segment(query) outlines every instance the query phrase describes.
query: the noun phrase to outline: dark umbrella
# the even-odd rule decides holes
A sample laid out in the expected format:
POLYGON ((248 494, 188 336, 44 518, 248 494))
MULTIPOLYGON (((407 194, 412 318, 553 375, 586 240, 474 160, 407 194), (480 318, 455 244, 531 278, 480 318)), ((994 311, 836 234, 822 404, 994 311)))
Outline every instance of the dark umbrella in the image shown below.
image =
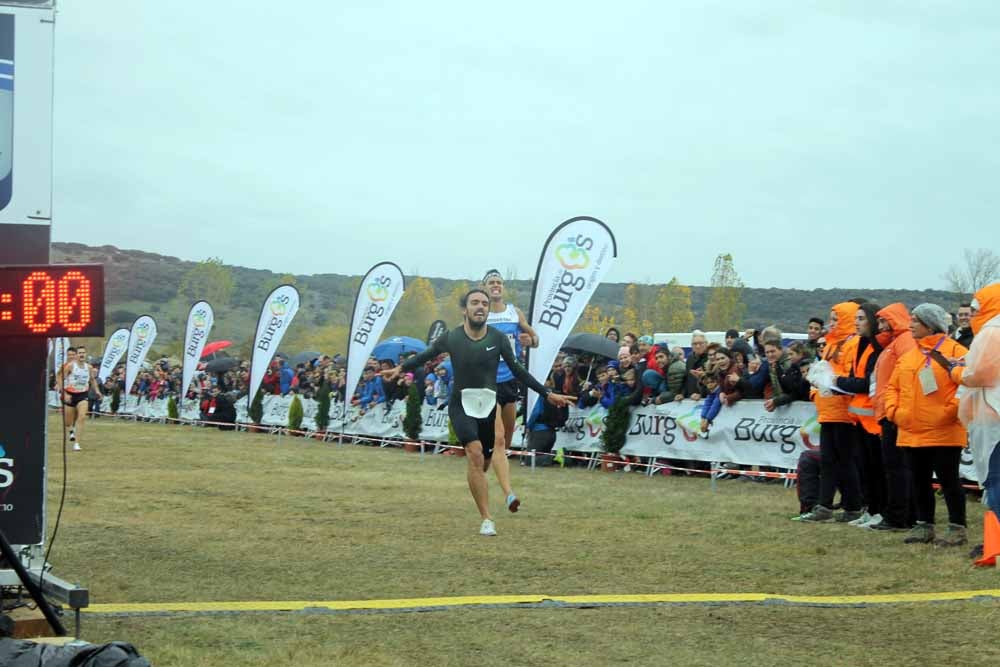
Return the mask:
POLYGON ((583 333, 571 335, 567 338, 562 347, 564 349, 591 354, 610 359, 617 359, 619 349, 619 345, 613 341, 597 334, 583 333))
POLYGON ((305 364, 307 365, 313 360, 323 356, 323 353, 312 351, 305 351, 297 354, 289 361, 290 365, 294 367, 298 366, 300 364, 305 364))
POLYGON ((205 371, 209 373, 223 373, 239 365, 239 361, 237 359, 230 357, 222 357, 208 362, 205 366, 205 371))

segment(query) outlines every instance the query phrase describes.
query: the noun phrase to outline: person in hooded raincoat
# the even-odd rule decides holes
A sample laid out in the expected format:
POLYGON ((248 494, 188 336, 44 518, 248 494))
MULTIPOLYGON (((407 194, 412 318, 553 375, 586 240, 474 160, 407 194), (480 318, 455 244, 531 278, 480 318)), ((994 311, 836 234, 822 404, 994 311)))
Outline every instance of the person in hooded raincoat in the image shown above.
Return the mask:
POLYGON ((910 330, 911 318, 908 310, 903 303, 893 303, 877 312, 879 331, 877 339, 883 350, 876 363, 872 384, 874 389, 872 400, 876 420, 881 428, 881 444, 886 486, 886 500, 882 523, 867 526, 873 530, 882 531, 907 530, 912 527, 914 519, 911 507, 911 475, 905 460, 905 450, 897 446, 898 427, 886 417, 885 404, 885 393, 897 362, 906 353, 916 348, 916 343, 910 330))
MULTIPOLYGON (((821 429, 820 442, 821 473, 819 503, 810 511, 800 516, 799 520, 810 523, 834 521, 832 506, 836 490, 840 488, 843 511, 835 519, 840 522, 849 522, 861 518, 862 501, 859 474, 855 458, 856 447, 853 431, 854 416, 848 411, 854 395, 814 390, 814 400, 821 429)), ((821 354, 822 360, 828 362, 837 376, 848 376, 857 348, 855 317, 860 306, 852 301, 835 304, 831 310, 825 348, 821 354)))
POLYGON ((897 445, 905 449, 907 462, 911 472, 912 491, 916 509, 916 523, 903 540, 907 544, 932 543, 938 546, 955 547, 967 543, 965 493, 959 478, 960 457, 967 443, 967 430, 958 419, 958 395, 960 369, 953 360, 964 358, 968 350, 947 335, 951 315, 938 305, 926 303, 917 306, 912 310, 911 331, 918 346, 898 359, 884 396, 886 417, 898 426, 897 445), (949 523, 945 534, 938 536, 935 530, 935 477, 947 505, 949 523))
POLYGON ((965 368, 961 370, 961 383, 966 388, 960 400, 959 418, 968 429, 970 446, 978 479, 986 492, 987 504, 994 513, 1000 516, 1000 446, 1000 386, 1000 283, 994 283, 978 291, 972 301, 973 315, 971 322, 974 335, 972 345, 965 359, 965 368))

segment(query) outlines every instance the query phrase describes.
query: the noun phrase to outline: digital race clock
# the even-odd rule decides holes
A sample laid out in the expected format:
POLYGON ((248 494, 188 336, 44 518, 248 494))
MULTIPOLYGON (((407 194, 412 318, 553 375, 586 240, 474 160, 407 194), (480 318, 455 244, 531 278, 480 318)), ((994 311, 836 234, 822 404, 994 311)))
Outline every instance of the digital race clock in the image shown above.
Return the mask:
POLYGON ((14 266, 0 266, 0 337, 55 337, 62 336, 91 337, 104 335, 104 284, 103 265, 18 265, 14 266))

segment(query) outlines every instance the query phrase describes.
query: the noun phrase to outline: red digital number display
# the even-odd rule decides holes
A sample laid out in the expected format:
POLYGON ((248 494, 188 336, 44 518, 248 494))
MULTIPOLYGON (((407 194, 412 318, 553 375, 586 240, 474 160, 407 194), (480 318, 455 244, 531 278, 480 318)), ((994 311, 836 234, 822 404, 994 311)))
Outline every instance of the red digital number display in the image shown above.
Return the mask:
POLYGON ((45 266, 0 266, 0 336, 37 336, 44 337, 69 336, 87 337, 104 335, 104 292, 103 265, 49 265, 45 266))

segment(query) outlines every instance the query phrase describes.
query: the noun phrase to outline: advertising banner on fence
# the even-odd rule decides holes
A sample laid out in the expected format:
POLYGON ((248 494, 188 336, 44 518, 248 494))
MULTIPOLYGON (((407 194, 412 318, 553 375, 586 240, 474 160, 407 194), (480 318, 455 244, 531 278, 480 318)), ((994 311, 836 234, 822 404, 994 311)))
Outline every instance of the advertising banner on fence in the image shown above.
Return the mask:
MULTIPOLYGON (((639 408, 634 411, 623 454, 632 456, 712 462, 725 462, 795 469, 801 452, 819 447, 819 430, 814 406, 808 402, 795 403, 770 413, 764 410, 762 400, 745 400, 722 410, 707 439, 698 435, 701 406, 691 401, 639 408)), ((405 414, 405 401, 396 401, 387 408, 383 403, 362 415, 356 406, 348 406, 346 412, 342 403, 331 403, 329 431, 376 438, 405 439, 401 423, 405 414)), ((597 407, 583 410, 571 408, 569 419, 564 429, 557 431, 557 447, 576 452, 599 452, 606 410, 597 407)), ((423 405, 421 441, 448 443, 448 411, 423 405)), ((262 426, 287 427, 292 396, 264 396, 262 426)), ((161 419, 167 417, 167 399, 148 401, 130 395, 127 406, 129 413, 141 418, 161 419)), ((301 398, 304 411, 302 430, 314 430, 317 401, 301 398)), ((976 475, 970 450, 964 449, 959 472, 963 478, 975 481, 976 475)), ((199 420, 198 404, 192 403, 181 412, 182 419, 199 420)), ((237 408, 237 422, 249 423, 246 406, 241 401, 237 408)), ((49 393, 49 407, 59 408, 59 394, 54 391, 49 393)), ((111 396, 105 396, 101 412, 110 412, 111 396)))
POLYGON ((247 400, 248 408, 259 388, 269 364, 273 358, 284 335, 297 312, 300 304, 300 294, 293 285, 281 285, 271 292, 264 302, 257 325, 251 356, 251 369, 247 400))
POLYGON ((127 396, 130 392, 139 372, 157 335, 157 328, 155 320, 150 315, 143 315, 136 319, 131 328, 129 337, 126 361, 126 375, 125 392, 127 396))
POLYGON ((364 365, 380 338, 395 308, 399 302, 405 290, 405 281, 401 270, 395 263, 383 262, 374 266, 362 279, 356 299, 351 322, 346 381, 346 396, 348 400, 352 397, 362 374, 364 365))
MULTIPOLYGON (((615 239, 608 227, 601 221, 591 217, 575 217, 563 223, 551 234, 544 247, 538 265, 531 304, 530 322, 539 336, 539 347, 530 351, 528 369, 539 381, 544 381, 563 343, 572 330, 597 287, 610 268, 617 252, 615 239)), ((531 415, 536 395, 529 391, 526 415, 531 415)))
MULTIPOLYGON (((744 400, 722 410, 706 436, 700 433, 701 402, 687 400, 661 405, 650 405, 633 410, 623 454, 636 456, 771 466, 794 469, 802 452, 808 449, 818 450, 819 439, 814 406, 808 402, 794 403, 770 413, 764 410, 762 401, 744 400)), ((569 421, 557 437, 557 446, 576 451, 601 451, 601 440, 606 412, 602 407, 580 410, 571 409, 569 421)))
POLYGON ((124 355, 128 345, 130 333, 129 329, 121 328, 113 332, 109 337, 106 343, 102 360, 98 375, 99 382, 102 383, 107 379, 112 371, 124 355))
POLYGON ((198 301, 192 305, 188 316, 184 344, 181 391, 179 397, 182 404, 195 372, 214 322, 214 312, 210 304, 206 301, 198 301))

